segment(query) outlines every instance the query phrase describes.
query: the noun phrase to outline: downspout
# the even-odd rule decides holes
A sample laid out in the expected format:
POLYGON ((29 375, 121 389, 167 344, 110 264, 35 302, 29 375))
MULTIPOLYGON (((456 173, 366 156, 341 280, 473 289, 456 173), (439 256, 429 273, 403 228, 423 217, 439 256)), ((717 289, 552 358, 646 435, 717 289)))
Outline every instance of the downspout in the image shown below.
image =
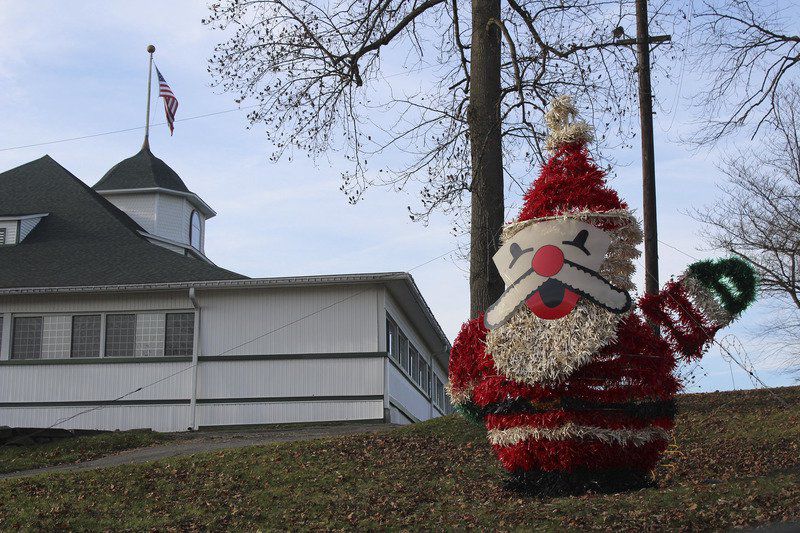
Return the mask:
POLYGON ((198 428, 196 417, 197 391, 198 373, 199 369, 200 333, 200 316, 201 310, 196 295, 195 287, 190 287, 188 293, 188 297, 195 311, 194 318, 194 334, 192 356, 192 362, 190 402, 190 421, 189 430, 197 430, 198 428))

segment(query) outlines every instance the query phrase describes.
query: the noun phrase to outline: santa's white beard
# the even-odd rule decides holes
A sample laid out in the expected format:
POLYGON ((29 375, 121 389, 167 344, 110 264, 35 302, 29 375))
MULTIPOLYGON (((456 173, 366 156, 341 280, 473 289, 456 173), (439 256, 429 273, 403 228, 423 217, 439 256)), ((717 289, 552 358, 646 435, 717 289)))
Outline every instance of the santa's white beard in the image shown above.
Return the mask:
POLYGON ((539 319, 525 305, 518 309, 506 323, 489 331, 486 340, 486 349, 492 355, 496 368, 508 378, 532 385, 563 380, 591 360, 593 355, 602 348, 615 340, 619 323, 627 314, 615 314, 585 299, 581 299, 573 310, 563 318, 552 320, 539 319))

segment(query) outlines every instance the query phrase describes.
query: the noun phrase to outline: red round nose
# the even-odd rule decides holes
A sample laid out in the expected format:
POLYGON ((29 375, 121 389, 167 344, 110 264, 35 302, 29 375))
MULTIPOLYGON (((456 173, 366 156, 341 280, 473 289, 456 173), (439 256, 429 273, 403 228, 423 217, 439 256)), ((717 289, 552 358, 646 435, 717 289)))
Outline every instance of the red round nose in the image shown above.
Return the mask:
POLYGON ((549 277, 553 276, 559 272, 563 266, 564 260, 563 252, 557 247, 552 245, 546 245, 537 250, 532 261, 532 266, 535 272, 541 276, 545 277, 549 277))

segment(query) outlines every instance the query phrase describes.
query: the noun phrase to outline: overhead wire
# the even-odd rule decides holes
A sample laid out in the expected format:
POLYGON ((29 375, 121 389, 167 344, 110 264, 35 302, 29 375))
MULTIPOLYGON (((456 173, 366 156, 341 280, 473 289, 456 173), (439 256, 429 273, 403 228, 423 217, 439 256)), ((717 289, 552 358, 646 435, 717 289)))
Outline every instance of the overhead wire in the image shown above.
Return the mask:
MULTIPOLYGON (((87 139, 145 129, 145 125, 104 132, 55 140, 41 142, 15 146, 0 148, 0 152, 50 145, 87 139)), ((185 122, 198 119, 240 111, 253 108, 260 106, 260 104, 252 104, 254 105, 242 106, 235 108, 202 114, 184 118, 176 119, 175 122, 185 122)), ((166 121, 151 124, 151 126, 166 125, 166 121)))

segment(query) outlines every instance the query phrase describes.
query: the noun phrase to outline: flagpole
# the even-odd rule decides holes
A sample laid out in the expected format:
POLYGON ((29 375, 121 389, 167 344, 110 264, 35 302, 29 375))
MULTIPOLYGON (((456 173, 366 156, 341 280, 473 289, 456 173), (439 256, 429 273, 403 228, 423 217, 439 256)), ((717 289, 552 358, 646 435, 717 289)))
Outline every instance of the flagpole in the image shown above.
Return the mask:
POLYGON ((156 48, 151 44, 146 48, 149 55, 148 81, 147 92, 146 119, 145 135, 144 137, 143 148, 149 148, 149 137, 150 115, 152 76, 153 54, 156 48))

